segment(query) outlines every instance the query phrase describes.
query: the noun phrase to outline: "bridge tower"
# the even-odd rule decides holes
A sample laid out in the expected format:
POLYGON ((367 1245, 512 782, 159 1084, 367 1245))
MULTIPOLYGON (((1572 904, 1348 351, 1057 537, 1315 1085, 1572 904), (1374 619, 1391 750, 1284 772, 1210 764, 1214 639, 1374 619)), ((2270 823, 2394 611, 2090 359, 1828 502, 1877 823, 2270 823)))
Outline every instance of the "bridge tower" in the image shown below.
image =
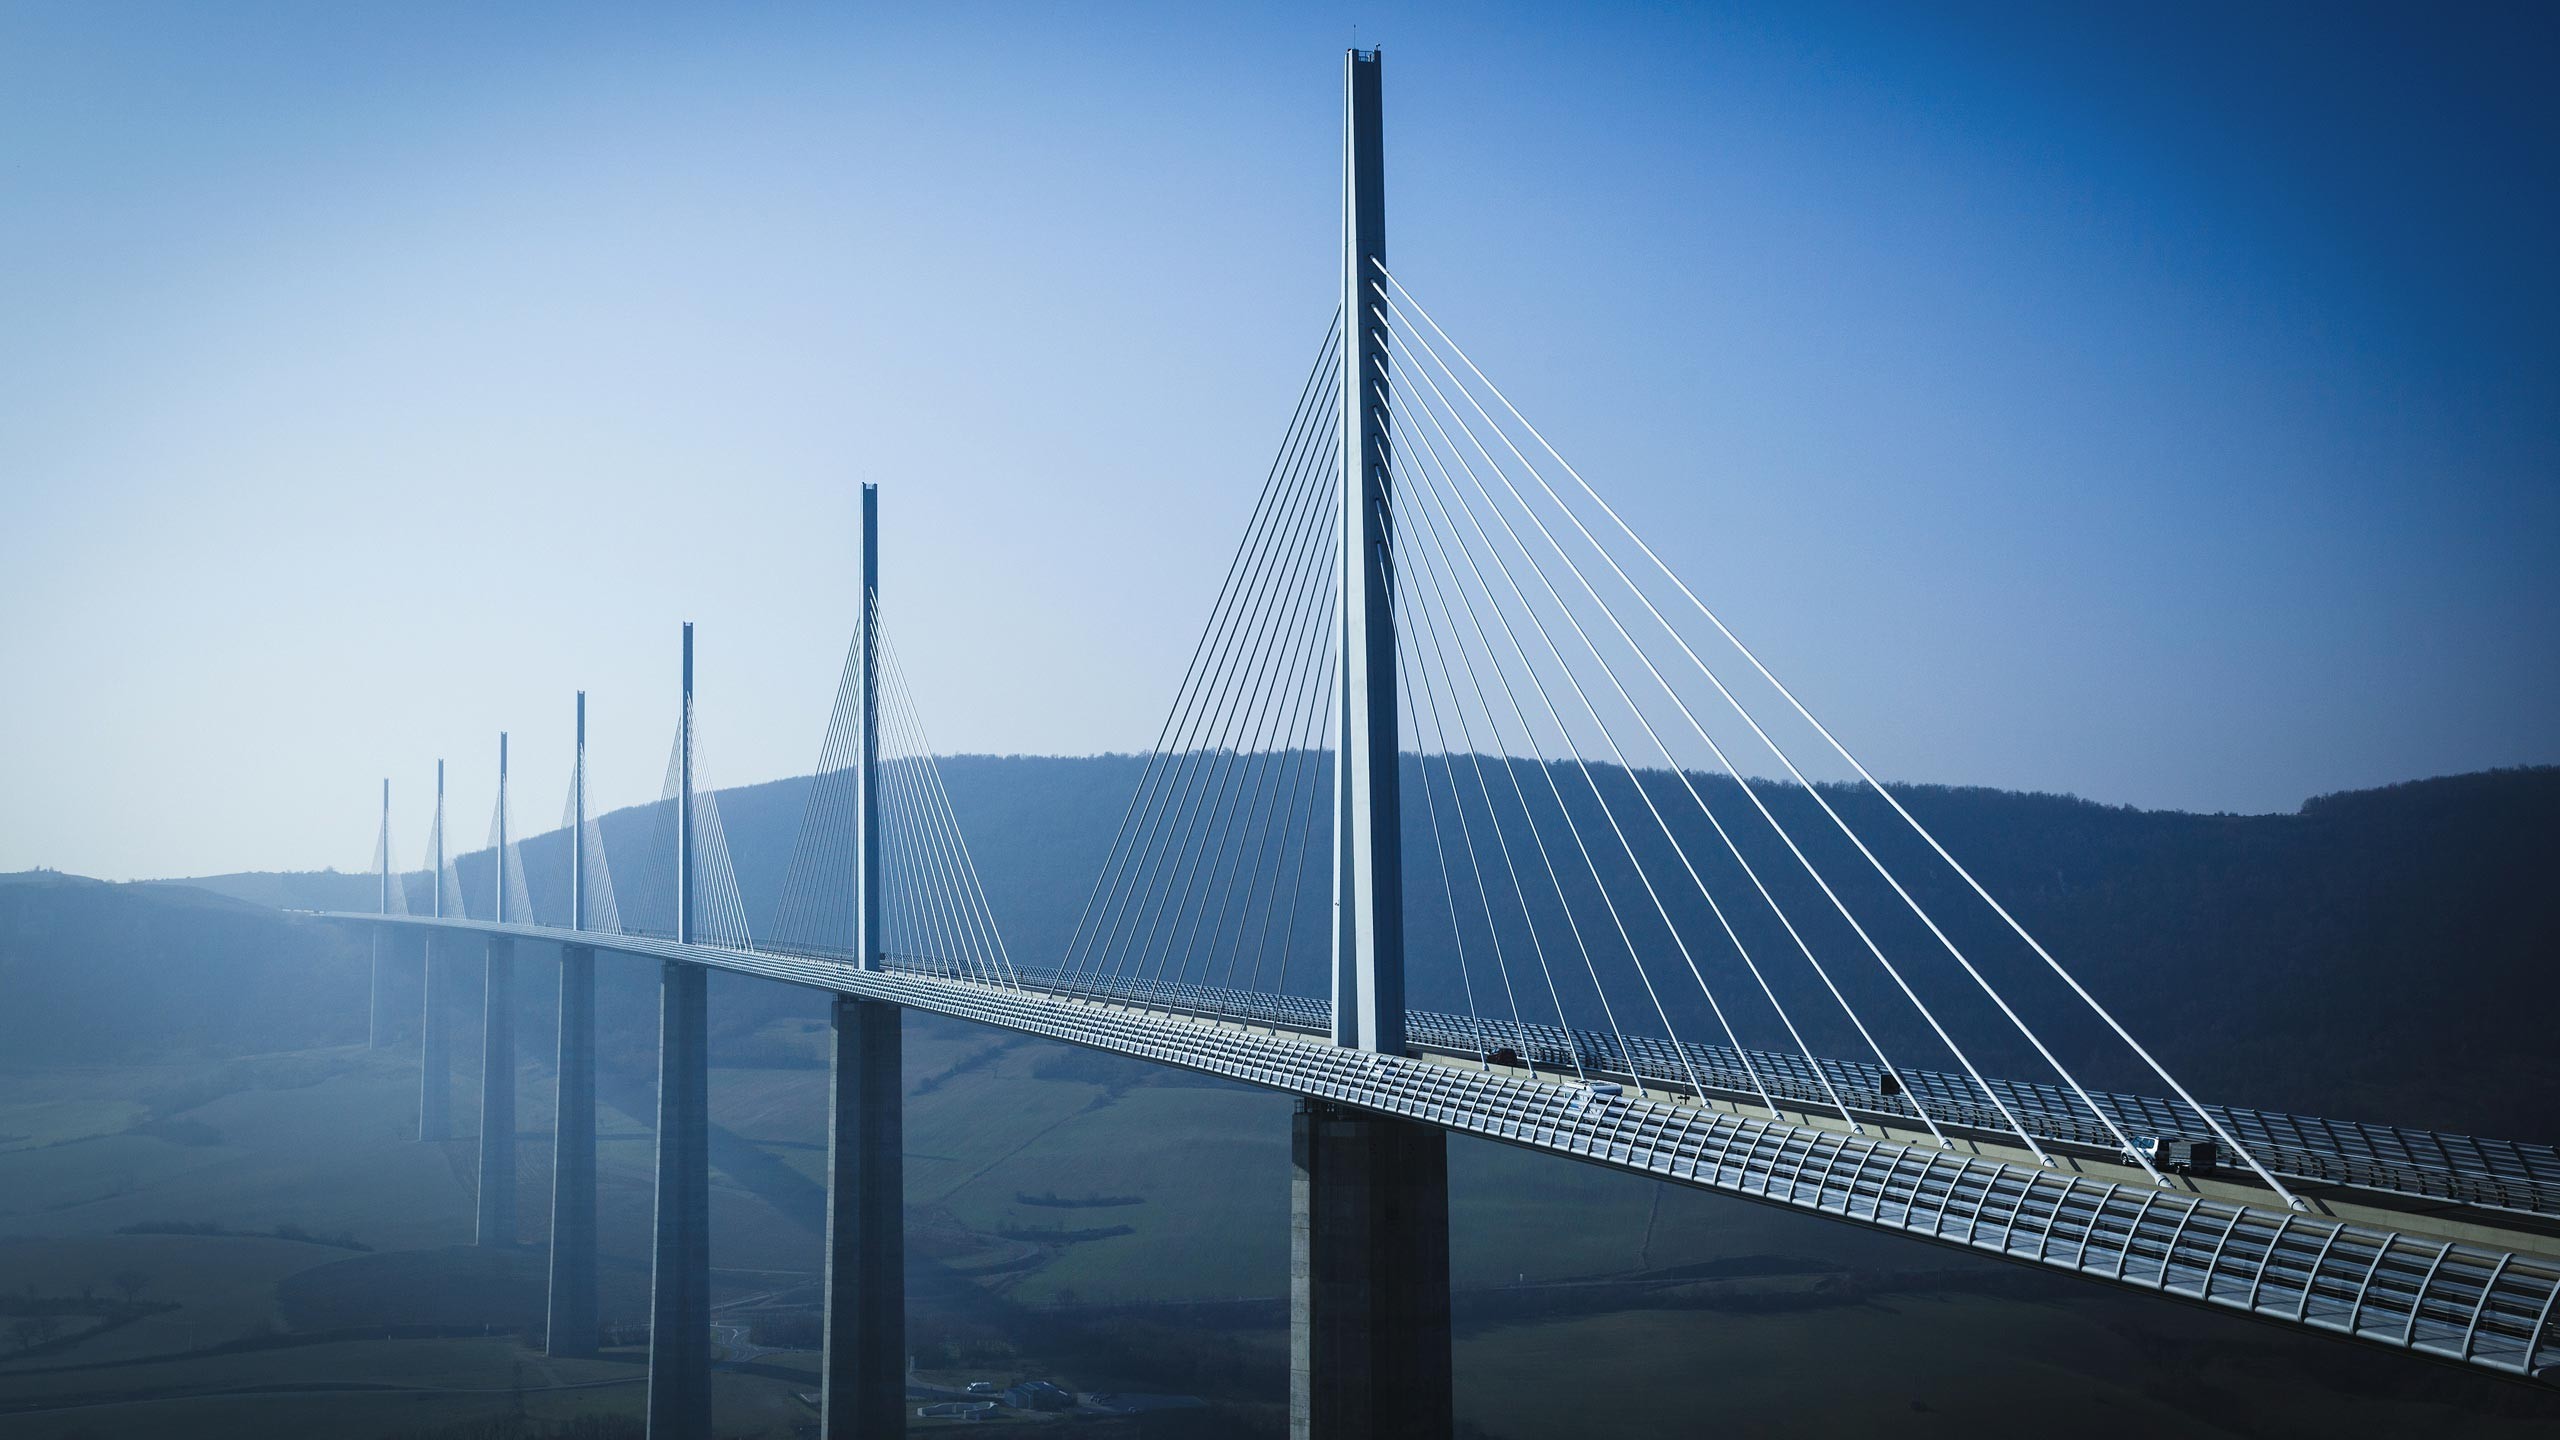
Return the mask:
MULTIPOLYGON (((662 961, 658 1118, 647 1427, 654 1440, 693 1440, 711 1433, 706 972, 700 965, 662 961)), ((676 941, 694 944, 694 625, 683 625, 677 805, 676 941)))
MULTIPOLYGON (((821 1416, 821 1440, 903 1434, 905 1396, 901 1010, 897 1005, 840 995, 834 1000, 827 1173, 821 1416)), ((859 969, 882 969, 882 903, 878 775, 878 551, 877 486, 862 486, 861 693, 857 802, 855 952, 859 969)))
MULTIPOLYGON (((1386 321, 1372 297, 1385 260, 1380 52, 1346 51, 1340 450, 1340 668, 1335 810, 1334 1038, 1337 1044, 1402 1060, 1406 1050, 1391 452, 1386 321)), ((1438 1129, 1326 1102, 1301 1101, 1292 1126, 1291 1419, 1293 1437, 1449 1436, 1453 1427, 1445 1135, 1438 1129)))
MULTIPOLYGON (((484 1247, 513 1246, 516 1238, 515 1048, 513 988, 514 938, 494 933, 486 941, 479 1151, 475 1244, 484 1247)), ((502 731, 499 737, 498 795, 493 866, 495 873, 495 918, 501 925, 509 919, 507 782, 508 778, 508 736, 502 731)))
MULTIPOLYGON (((376 925, 371 936, 371 961, 368 1000, 368 1049, 379 1048, 381 1041, 381 962, 385 926, 376 925)), ((389 833, 389 779, 385 777, 382 784, 382 800, 378 847, 380 858, 378 881, 378 914, 388 916, 392 872, 389 833)))
POLYGON ((1400 1056, 1405 1048, 1396 643, 1385 321, 1369 297, 1384 251, 1380 53, 1351 51, 1346 56, 1339 513, 1340 616, 1335 817, 1334 1038, 1340 1045, 1400 1056))
POLYGON ((857 783, 856 964, 869 971, 883 968, 880 807, 877 788, 878 738, 878 540, 877 485, 861 486, 861 612, 858 631, 861 637, 862 682, 857 783))
MULTIPOLYGON (((450 1138, 450 1038, 442 998, 442 977, 438 959, 437 929, 429 928, 424 941, 421 1030, 419 1132, 420 1141, 440 1141, 450 1138)), ((446 914, 444 835, 445 766, 441 758, 437 762, 431 849, 432 913, 439 920, 446 914)))
MULTIPOLYGON (((599 1346, 599 1323, 596 1281, 594 947, 569 942, 561 947, 557 1028, 554 1153, 545 1352, 553 1356, 591 1356, 599 1346)), ((585 750, 585 692, 576 695, 571 808, 569 925, 575 932, 587 929, 585 750)))

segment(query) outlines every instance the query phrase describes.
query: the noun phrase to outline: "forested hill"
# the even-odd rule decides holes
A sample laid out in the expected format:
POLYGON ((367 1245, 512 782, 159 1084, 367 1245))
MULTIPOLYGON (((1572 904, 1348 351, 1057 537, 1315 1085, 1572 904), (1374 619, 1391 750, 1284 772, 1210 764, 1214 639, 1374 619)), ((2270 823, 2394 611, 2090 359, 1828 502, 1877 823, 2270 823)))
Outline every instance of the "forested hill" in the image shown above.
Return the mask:
POLYGON ((74 1062, 112 1063, 294 1049, 363 1039, 367 978, 359 949, 333 927, 290 922, 265 905, 182 886, 111 884, 47 871, 0 876, 0 1065, 74 1062))
MULTIPOLYGON (((2061 796, 1925 786, 1896 787, 1905 803, 2166 1062, 2199 1090, 2237 1102, 2544 1140, 2560 1134, 2560 892, 2560 767, 2478 773, 2318 798, 2291 815, 2213 816, 2103 806, 2061 796)), ((1138 758, 961 757, 941 762, 954 804, 1011 947, 1027 963, 1050 963, 1064 948, 1142 765, 1138 758)), ((2066 1059, 2092 1067, 2091 1083, 2140 1084, 2139 1076, 2109 1068, 2115 1047, 2038 986, 2049 979, 1868 794, 1825 791, 1899 873, 1925 878, 1913 890, 2007 991, 2029 998, 2066 1059)), ((719 802, 749 907, 780 889, 808 788, 805 778, 721 792, 719 802)), ((1844 848, 1808 846, 1894 955, 1910 955, 1934 1002, 1953 1012, 1966 994, 1926 932, 1894 921, 1895 902, 1844 848)), ((1459 1004, 1445 914, 1418 806, 1406 807, 1416 1004, 1459 1004)), ((191 883, 266 903, 372 908, 369 876, 228 876, 191 883)), ((627 898, 653 841, 646 807, 608 817, 605 836, 627 898)), ((1791 911, 1819 917, 1824 903, 1767 841, 1744 839, 1744 848, 1791 911)), ((526 865, 538 907, 566 865, 557 834, 526 842, 526 865)), ((1917 1022, 1894 1018, 1879 977, 1848 982, 1862 1009, 1884 1014, 1888 1045, 1916 1044, 1917 1022)), ((1801 791, 1775 786, 1771 803, 1798 833, 1819 837, 1825 823, 1801 791)), ((1859 956, 1845 932, 1809 925, 1808 938, 1847 973, 1859 956)), ((1785 937, 1747 917, 1739 922, 1756 954, 1782 953, 1785 937)), ((1729 782, 1700 783, 1715 811, 1747 815, 1729 782)), ((1985 1043, 1984 1065, 2027 1074, 2016 1050, 1985 1043)), ((1725 959, 1704 957, 1711 978, 1748 993, 1725 959)), ((486 884, 486 854, 461 864, 465 884, 486 884)), ((1705 1036, 1704 1021, 1672 1003, 1684 1034, 1705 1036)), ((1975 1015, 1960 1034, 1989 1033, 1999 1022, 1975 1015)), ((1482 817, 1528 835, 1520 814, 1482 817)), ((1674 780, 1651 774, 1641 782, 1659 797, 1674 780)), ((1481 933, 1469 957, 1484 985, 1481 933)), ((1684 928, 1698 917, 1671 898, 1684 928)), ((1602 778, 1631 795, 1626 775, 1602 778)), ((1291 988, 1308 988, 1304 960, 1291 988)))

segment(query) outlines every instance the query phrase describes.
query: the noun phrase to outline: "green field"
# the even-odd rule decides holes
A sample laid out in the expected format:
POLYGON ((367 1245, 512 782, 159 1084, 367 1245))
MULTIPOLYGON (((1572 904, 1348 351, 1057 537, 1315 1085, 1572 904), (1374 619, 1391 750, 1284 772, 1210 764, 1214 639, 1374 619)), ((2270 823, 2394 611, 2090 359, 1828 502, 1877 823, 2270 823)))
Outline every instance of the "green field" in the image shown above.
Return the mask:
MULTIPOLYGON (((637 1417, 643 1412, 645 1371, 636 1352, 590 1361, 552 1361, 504 1339, 436 1339, 323 1344, 252 1354, 173 1359, 71 1375, 18 1380, 6 1392, 12 1406, 29 1406, 0 1417, 12 1437, 72 1440, 80 1435, 179 1435, 247 1440, 284 1435, 356 1436, 410 1433, 521 1414, 539 1422, 595 1413, 637 1417)), ((724 1435, 784 1434, 810 1411, 795 1397, 802 1384, 730 1375, 715 1377, 715 1403, 724 1435)))

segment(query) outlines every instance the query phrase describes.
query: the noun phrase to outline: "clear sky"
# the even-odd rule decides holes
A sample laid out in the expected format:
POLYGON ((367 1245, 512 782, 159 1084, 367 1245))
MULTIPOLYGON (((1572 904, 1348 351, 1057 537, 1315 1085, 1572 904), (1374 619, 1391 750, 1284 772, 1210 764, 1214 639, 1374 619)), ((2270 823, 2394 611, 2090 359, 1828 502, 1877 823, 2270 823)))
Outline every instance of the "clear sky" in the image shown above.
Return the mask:
POLYGON ((628 7, 13 3, 0 18, 0 861, 118 877, 367 862, 378 779, 392 778, 397 849, 414 864, 433 760, 450 758, 457 837, 485 826, 499 728, 515 732, 520 814, 547 825, 561 800, 572 689, 591 692, 595 790, 613 804, 655 797, 673 717, 677 622, 699 621, 706 779, 726 785, 808 768, 851 623, 857 482, 882 485, 887 606, 942 750, 1079 753, 1146 746, 1335 300, 1340 52, 1353 36, 1386 49, 1389 253, 1399 273, 1579 466, 1881 774, 2200 809, 2289 809, 2310 793, 2560 756, 2560 302, 2553 10, 2539 6, 1164 6, 628 7))

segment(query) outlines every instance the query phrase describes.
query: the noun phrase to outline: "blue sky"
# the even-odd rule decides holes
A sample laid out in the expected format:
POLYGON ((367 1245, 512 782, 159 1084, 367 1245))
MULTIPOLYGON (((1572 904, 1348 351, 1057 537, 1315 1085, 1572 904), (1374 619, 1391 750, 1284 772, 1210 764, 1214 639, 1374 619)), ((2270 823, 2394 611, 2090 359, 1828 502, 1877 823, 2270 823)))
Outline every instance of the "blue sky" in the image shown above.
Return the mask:
POLYGON ((0 11, 0 643, 0 863, 126 876, 366 862, 378 777, 392 776, 398 846, 417 851, 433 760, 450 759, 457 834, 485 825, 498 729, 514 731, 521 813, 548 822, 562 794, 571 690, 591 692, 595 789, 616 803, 654 797, 672 720, 676 624, 699 622, 706 778, 736 784, 809 766, 851 619, 856 484, 882 484, 889 616, 944 751, 1129 751, 1150 740, 1335 297, 1339 54, 1352 35, 1386 48, 1389 251, 1398 272, 1563 450, 1879 773, 2197 809, 2288 810, 2309 793, 2559 756, 2560 322, 2549 19, 2476 11, 1972 6, 1426 7, 436 7, 15 4, 0 11))

